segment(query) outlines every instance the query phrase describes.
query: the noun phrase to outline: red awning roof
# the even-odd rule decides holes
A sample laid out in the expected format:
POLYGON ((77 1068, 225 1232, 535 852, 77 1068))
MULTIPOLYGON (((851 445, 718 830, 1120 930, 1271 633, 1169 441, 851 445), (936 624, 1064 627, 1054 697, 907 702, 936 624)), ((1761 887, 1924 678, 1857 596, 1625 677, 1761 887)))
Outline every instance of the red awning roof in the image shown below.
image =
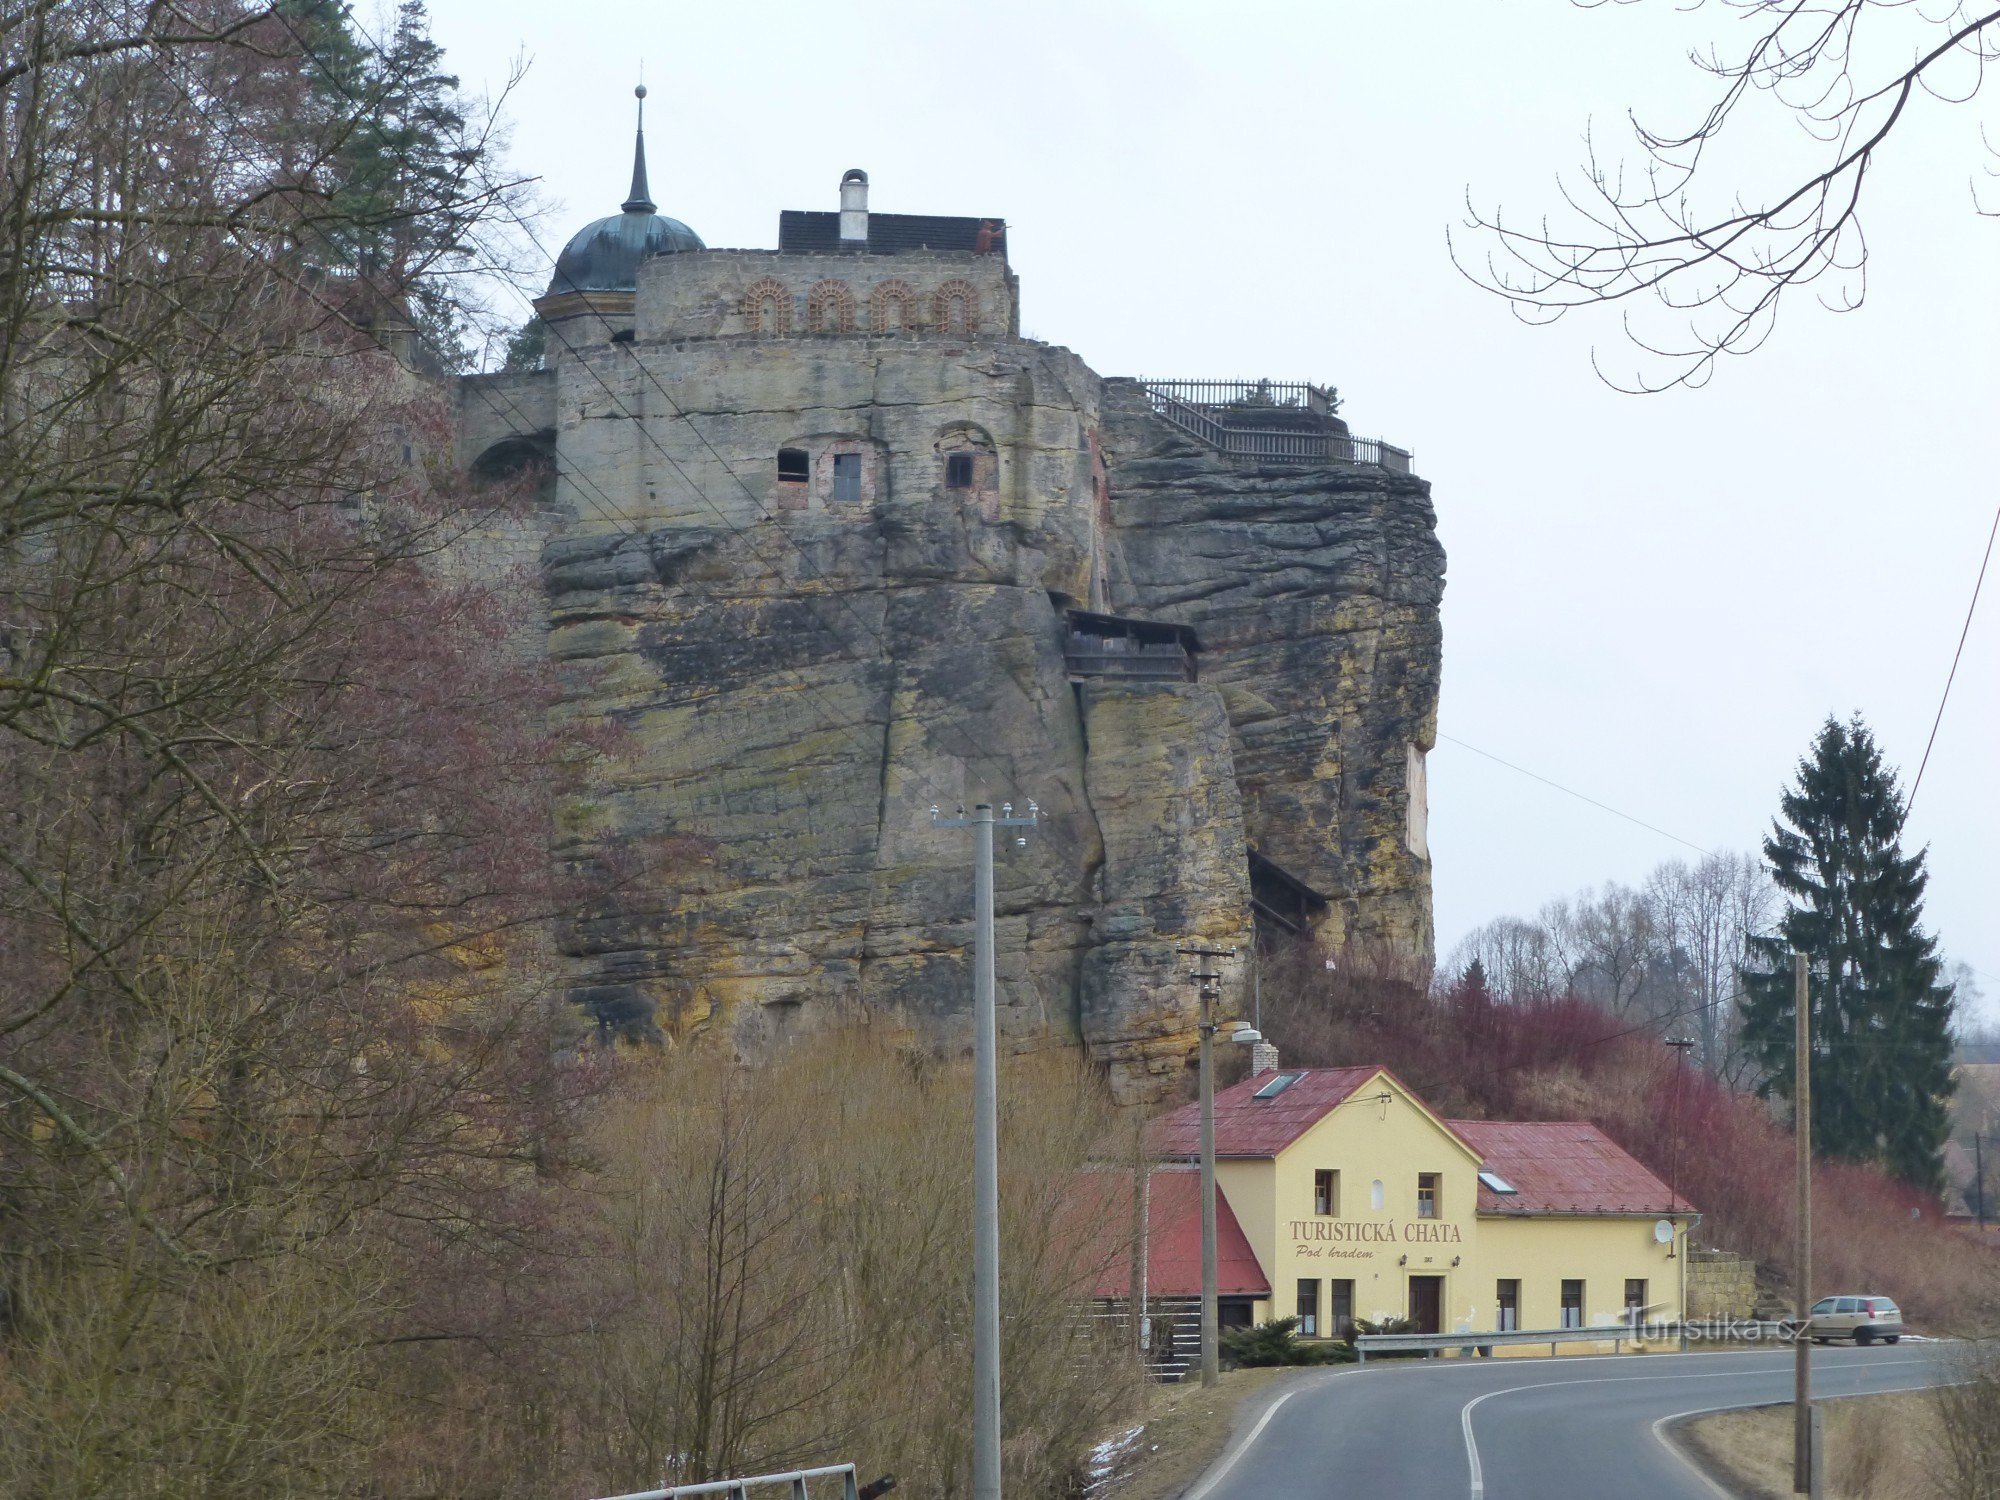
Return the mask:
MULTIPOLYGON (((1215 1095, 1216 1154, 1223 1157, 1275 1157, 1333 1109, 1342 1104, 1384 1069, 1371 1066, 1330 1069, 1286 1069, 1258 1074, 1215 1095), (1256 1094, 1286 1075, 1297 1080, 1272 1097, 1259 1099, 1256 1094)), ((1191 1158, 1199 1155, 1199 1104, 1188 1104, 1150 1123, 1147 1143, 1156 1156, 1168 1158, 1191 1158)))
MULTIPOLYGON (((1201 1221, 1198 1171, 1180 1167, 1154 1168, 1147 1193, 1147 1297, 1187 1297, 1201 1294, 1201 1221)), ((1079 1173, 1078 1204, 1105 1239, 1093 1290, 1094 1297, 1124 1299, 1131 1294, 1132 1171, 1110 1168, 1079 1173)), ((1218 1295, 1270 1297, 1270 1286, 1224 1193, 1217 1187, 1217 1229, 1218 1295)))
POLYGON ((1517 1190, 1513 1195, 1496 1192, 1482 1180, 1477 1209, 1482 1214, 1618 1214, 1649 1215, 1692 1212, 1691 1206, 1595 1126, 1586 1122, 1508 1122, 1456 1120, 1447 1123, 1485 1157, 1483 1172, 1494 1174, 1517 1190))

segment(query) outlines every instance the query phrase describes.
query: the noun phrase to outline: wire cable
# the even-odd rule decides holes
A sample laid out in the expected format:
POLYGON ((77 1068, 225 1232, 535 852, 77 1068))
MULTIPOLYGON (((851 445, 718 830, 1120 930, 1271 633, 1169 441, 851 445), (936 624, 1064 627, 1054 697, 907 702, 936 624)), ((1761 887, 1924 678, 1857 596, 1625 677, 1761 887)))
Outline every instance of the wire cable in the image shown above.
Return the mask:
POLYGON ((1904 819, 1913 807, 1935 742, 1969 632, 1992 553, 1996 535, 2000 535, 2000 507, 1996 507, 1995 515, 1967 611, 1935 718, 1909 795, 1904 804, 1904 819))

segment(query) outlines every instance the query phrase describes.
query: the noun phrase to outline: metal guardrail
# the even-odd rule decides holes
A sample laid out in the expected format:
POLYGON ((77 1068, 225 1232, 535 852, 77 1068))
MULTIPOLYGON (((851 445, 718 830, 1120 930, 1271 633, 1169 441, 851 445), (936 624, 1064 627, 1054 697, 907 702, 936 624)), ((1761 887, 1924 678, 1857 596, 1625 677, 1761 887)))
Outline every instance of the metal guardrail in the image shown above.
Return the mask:
POLYGON ((1433 1352, 1452 1349, 1488 1349, 1501 1346, 1549 1345, 1552 1355, 1560 1344, 1612 1342, 1617 1353, 1625 1342, 1655 1342, 1679 1339, 1684 1329, 1695 1340, 1719 1339, 1790 1342, 1796 1338, 1795 1325, 1787 1321, 1728 1320, 1721 1323, 1622 1323, 1558 1329, 1454 1332, 1433 1334, 1363 1334, 1353 1339, 1359 1362, 1365 1362, 1370 1352, 1433 1352))
POLYGON ((748 1500, 748 1489, 789 1485, 793 1500, 810 1500, 809 1483, 812 1479, 837 1477, 842 1480, 842 1500, 859 1500, 855 1464, 844 1464, 737 1479, 707 1482, 649 1490, 610 1497, 605 1500, 680 1500, 684 1497, 716 1495, 735 1500, 748 1500))

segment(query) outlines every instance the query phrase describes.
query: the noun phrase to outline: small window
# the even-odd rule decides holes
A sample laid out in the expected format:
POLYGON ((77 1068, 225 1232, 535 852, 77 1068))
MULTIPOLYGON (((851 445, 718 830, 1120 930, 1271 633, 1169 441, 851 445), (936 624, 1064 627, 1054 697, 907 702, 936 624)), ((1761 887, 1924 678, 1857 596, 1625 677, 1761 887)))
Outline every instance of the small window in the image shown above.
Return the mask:
POLYGON ((1518 1279, 1505 1279, 1497 1281, 1496 1294, 1496 1331, 1514 1331, 1520 1328, 1519 1317, 1520 1283, 1518 1279))
POLYGON ((1371 1203, 1371 1209, 1376 1212, 1382 1212, 1385 1207, 1385 1188, 1382 1180, 1377 1179, 1372 1182, 1370 1195, 1371 1203))
POLYGON ((1810 1315, 1815 1316, 1831 1315, 1835 1310, 1836 1298, 1825 1298, 1814 1304, 1810 1310, 1810 1315))
POLYGON ((1318 1336, 1319 1279, 1302 1279, 1298 1282, 1297 1303, 1297 1333, 1303 1336, 1314 1337, 1318 1336))
POLYGON ((974 455, 967 453, 952 453, 946 457, 946 482, 948 487, 954 489, 967 489, 974 486, 974 455))
POLYGON ((1417 1194, 1417 1216, 1421 1219, 1439 1218, 1442 1173, 1420 1173, 1418 1177, 1417 1194))
POLYGON ((1583 1326, 1584 1294, 1585 1283, 1581 1280, 1564 1279, 1561 1283, 1561 1317, 1560 1326, 1564 1328, 1579 1328, 1583 1326))
POLYGON ((1354 1294, 1355 1282, 1351 1279, 1337 1279, 1330 1282, 1329 1336, 1347 1338, 1354 1322, 1354 1294))
POLYGON ((1648 1283, 1645 1279, 1626 1279, 1625 1284, 1625 1295, 1624 1302, 1627 1321, 1636 1324, 1643 1320, 1647 1304, 1647 1295, 1648 1283))
POLYGON ((1301 1072, 1291 1072, 1279 1074, 1255 1092, 1252 1098, 1259 1099, 1270 1099, 1276 1097, 1305 1075, 1301 1072))
POLYGON ((1500 1195, 1515 1195, 1519 1190, 1495 1172, 1482 1170, 1477 1173, 1479 1182, 1493 1192, 1500 1195))
POLYGON ((861 500, 861 477, 862 455, 855 453, 834 454, 833 463, 833 499, 838 502, 852 502, 861 500))
POLYGON ((809 477, 809 457, 805 450, 793 448, 781 448, 777 455, 777 475, 780 482, 805 483, 809 477))
POLYGON ((1842 1297, 1837 1300, 1836 1312, 1842 1314, 1858 1313, 1860 1309, 1860 1299, 1855 1297, 1842 1297))
POLYGON ((1339 1212, 1339 1171, 1331 1169, 1316 1169, 1314 1176, 1314 1213, 1321 1216, 1337 1216, 1339 1212))

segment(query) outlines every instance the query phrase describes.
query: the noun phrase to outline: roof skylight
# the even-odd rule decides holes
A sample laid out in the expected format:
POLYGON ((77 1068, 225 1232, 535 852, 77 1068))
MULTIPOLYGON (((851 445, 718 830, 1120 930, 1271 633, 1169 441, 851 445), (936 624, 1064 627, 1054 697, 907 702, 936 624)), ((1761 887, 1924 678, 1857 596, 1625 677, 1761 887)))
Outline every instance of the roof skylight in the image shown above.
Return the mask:
POLYGON ((1486 1170, 1480 1170, 1477 1175, 1480 1182, 1494 1193, 1504 1195, 1515 1195, 1519 1190, 1497 1173, 1486 1170))
POLYGON ((1287 1072, 1279 1074, 1255 1092, 1252 1098, 1259 1099, 1268 1099, 1276 1097, 1305 1075, 1301 1072, 1287 1072))

